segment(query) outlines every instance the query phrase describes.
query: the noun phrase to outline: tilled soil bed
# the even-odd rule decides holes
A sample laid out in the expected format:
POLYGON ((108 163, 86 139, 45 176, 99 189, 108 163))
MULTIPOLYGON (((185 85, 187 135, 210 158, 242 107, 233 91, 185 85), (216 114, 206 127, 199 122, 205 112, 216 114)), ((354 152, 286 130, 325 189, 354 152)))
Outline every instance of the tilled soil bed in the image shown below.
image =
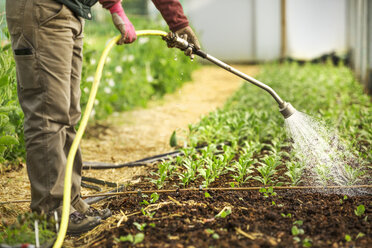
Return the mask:
POLYGON ((311 247, 364 247, 369 247, 372 243, 372 227, 370 218, 371 212, 371 196, 357 196, 344 199, 344 195, 338 195, 331 192, 327 194, 297 190, 276 190, 277 196, 266 196, 256 190, 254 191, 238 191, 210 192, 210 197, 206 197, 204 192, 185 192, 161 193, 158 201, 153 204, 145 205, 141 203, 145 199, 149 201, 150 197, 143 198, 141 194, 117 197, 106 204, 116 214, 120 214, 121 218, 111 219, 111 225, 107 225, 104 231, 100 230, 99 235, 91 238, 85 237, 84 243, 90 247, 133 247, 132 242, 119 242, 114 239, 130 234, 134 236, 139 233, 144 233, 144 240, 134 246, 139 247, 311 247), (361 204, 365 206, 365 213, 361 216, 357 216, 354 211, 361 204), (227 208, 231 208, 231 213, 224 217, 216 217, 225 207, 225 214, 227 208), (299 233, 295 235, 291 229, 295 226, 299 233), (344 240, 346 235, 350 235, 351 241, 344 240), (138 226, 144 224, 146 224, 142 231, 138 226))

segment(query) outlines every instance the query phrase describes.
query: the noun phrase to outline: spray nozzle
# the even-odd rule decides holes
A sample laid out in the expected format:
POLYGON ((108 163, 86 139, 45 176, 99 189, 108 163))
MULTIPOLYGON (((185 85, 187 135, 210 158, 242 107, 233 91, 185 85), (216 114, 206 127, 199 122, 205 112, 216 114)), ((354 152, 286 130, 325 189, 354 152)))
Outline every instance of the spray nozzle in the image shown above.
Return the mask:
POLYGON ((293 115, 297 110, 289 103, 287 102, 282 102, 284 103, 279 106, 280 110, 279 108, 280 113, 284 116, 285 120, 286 119, 293 115))

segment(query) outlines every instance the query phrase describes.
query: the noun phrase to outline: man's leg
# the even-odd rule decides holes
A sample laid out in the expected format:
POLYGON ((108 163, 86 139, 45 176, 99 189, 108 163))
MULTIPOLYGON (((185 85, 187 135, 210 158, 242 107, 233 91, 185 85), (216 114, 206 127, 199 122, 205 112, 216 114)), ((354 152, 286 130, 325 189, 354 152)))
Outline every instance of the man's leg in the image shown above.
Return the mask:
POLYGON ((74 23, 73 17, 77 21, 72 12, 64 6, 52 0, 21 0, 17 1, 7 0, 6 10, 9 30, 11 35, 17 70, 19 100, 25 116, 25 125, 24 123, 27 157, 27 168, 31 185, 31 192, 32 196, 31 209, 40 212, 48 212, 57 208, 62 205, 65 167, 66 163, 66 156, 64 150, 66 142, 67 130, 71 125, 70 109, 71 93, 70 81, 71 77, 74 41, 73 37, 81 32, 77 28, 80 23, 74 23))
MULTIPOLYGON (((71 84, 71 88, 70 92, 71 96, 71 103, 70 107, 69 112, 71 119, 71 126, 66 129, 66 138, 65 153, 67 157, 71 146, 76 134, 75 126, 80 119, 81 115, 80 101, 81 93, 80 86, 82 66, 82 60, 83 56, 82 52, 83 48, 83 33, 84 21, 82 18, 74 17, 79 21, 80 25, 80 32, 76 35, 74 37, 73 55, 72 59, 71 78, 70 80, 71 84)), ((82 169, 82 160, 81 151, 80 147, 79 147, 75 157, 74 166, 72 177, 72 206, 81 213, 85 213, 88 209, 89 205, 82 200, 80 196, 81 183, 82 169)))

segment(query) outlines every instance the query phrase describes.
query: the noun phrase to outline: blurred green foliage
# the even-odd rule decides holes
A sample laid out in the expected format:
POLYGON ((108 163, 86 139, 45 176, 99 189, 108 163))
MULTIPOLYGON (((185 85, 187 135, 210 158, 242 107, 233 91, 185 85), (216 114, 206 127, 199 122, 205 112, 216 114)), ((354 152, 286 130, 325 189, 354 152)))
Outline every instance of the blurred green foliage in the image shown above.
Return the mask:
MULTIPOLYGON (((272 63, 262 67, 257 79, 269 85, 286 101, 290 102, 296 109, 324 122, 326 126, 333 129, 347 145, 353 152, 370 163, 372 159, 371 147, 372 143, 372 108, 370 97, 364 93, 362 85, 355 79, 351 70, 343 65, 335 66, 330 63, 324 64, 310 64, 300 65, 296 63, 288 63, 280 64, 272 63)), ((247 83, 227 102, 224 108, 212 113, 197 124, 188 126, 190 130, 189 143, 193 146, 205 143, 212 143, 216 144, 227 141, 233 144, 240 144, 246 140, 257 143, 269 143, 278 147, 288 145, 288 138, 284 128, 284 120, 278 110, 277 104, 269 94, 257 87, 247 83)))
MULTIPOLYGON (((91 119, 94 120, 107 118, 112 113, 131 109, 137 106, 146 107, 148 100, 161 98, 164 94, 173 92, 185 82, 191 80, 191 72, 198 67, 197 62, 193 62, 180 51, 167 48, 166 43, 159 37, 139 37, 135 43, 129 45, 117 46, 111 52, 105 66, 91 119)), ((0 167, 0 173, 10 168, 8 164, 14 163, 19 158, 24 158, 25 154, 23 131, 23 114, 19 106, 17 97, 15 65, 10 44, 10 38, 6 28, 4 14, 0 16, 1 37, 0 50, 0 167)), ((107 41, 116 36, 118 32, 113 25, 108 11, 102 11, 103 21, 91 21, 86 23, 84 50, 84 59, 81 86, 82 93, 81 104, 83 111, 87 101, 98 61, 107 41)), ((130 18, 137 30, 146 29, 168 30, 160 20, 151 20, 146 17, 134 17, 130 18)))
MULTIPOLYGON (((15 64, 12 55, 11 47, 9 43, 4 43, 0 48, 0 164, 9 161, 15 161, 18 157, 22 157, 25 155, 23 133, 23 113, 17 101, 17 88, 15 68, 15 64)), ((2 29, 1 33, 3 37, 1 38, 9 38, 9 34, 5 26, 1 25, 2 29)), ((0 166, 0 174, 6 167, 0 166)), ((1 24, 4 21, 0 21, 1 24)))

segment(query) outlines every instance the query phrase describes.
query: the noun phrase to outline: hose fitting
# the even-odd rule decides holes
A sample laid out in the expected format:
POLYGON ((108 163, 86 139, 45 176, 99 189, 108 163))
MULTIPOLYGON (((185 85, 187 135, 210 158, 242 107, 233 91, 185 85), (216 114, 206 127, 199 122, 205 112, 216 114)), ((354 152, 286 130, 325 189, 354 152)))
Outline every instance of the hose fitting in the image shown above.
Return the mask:
POLYGON ((297 110, 289 103, 288 102, 284 102, 283 104, 279 106, 279 110, 280 112, 284 117, 286 119, 293 115, 297 110))
POLYGON ((194 49, 186 40, 181 38, 176 34, 172 32, 169 32, 167 36, 163 37, 163 38, 167 43, 168 47, 171 48, 175 47, 181 50, 185 50, 191 47, 192 47, 194 51, 194 49))

